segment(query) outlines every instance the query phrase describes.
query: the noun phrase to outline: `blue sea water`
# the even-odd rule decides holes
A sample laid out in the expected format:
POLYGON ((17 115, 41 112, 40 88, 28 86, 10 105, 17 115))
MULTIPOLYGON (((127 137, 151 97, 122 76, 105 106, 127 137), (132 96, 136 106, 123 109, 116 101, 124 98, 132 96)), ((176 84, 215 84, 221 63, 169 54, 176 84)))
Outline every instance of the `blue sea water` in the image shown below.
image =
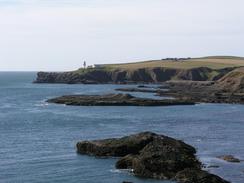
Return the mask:
MULTIPOLYGON (((104 159, 80 155, 76 153, 75 145, 77 141, 82 140, 99 139, 113 137, 118 137, 143 131, 152 131, 181 139, 197 148, 199 159, 207 165, 219 165, 219 168, 210 168, 209 171, 235 183, 244 183, 244 163, 228 163, 216 158, 216 156, 231 154, 244 160, 244 105, 216 104, 200 104, 192 106, 148 107, 79 107, 51 104, 47 104, 44 100, 66 94, 91 94, 112 93, 115 88, 126 87, 121 85, 71 85, 49 84, 31 84, 37 73, 28 73, 0 72, 0 183, 36 182, 105 183, 120 183, 124 181, 131 181, 135 183, 170 182, 136 178, 125 171, 119 171, 114 168, 115 158, 104 159)), ((145 96, 150 94, 136 94, 145 96)))

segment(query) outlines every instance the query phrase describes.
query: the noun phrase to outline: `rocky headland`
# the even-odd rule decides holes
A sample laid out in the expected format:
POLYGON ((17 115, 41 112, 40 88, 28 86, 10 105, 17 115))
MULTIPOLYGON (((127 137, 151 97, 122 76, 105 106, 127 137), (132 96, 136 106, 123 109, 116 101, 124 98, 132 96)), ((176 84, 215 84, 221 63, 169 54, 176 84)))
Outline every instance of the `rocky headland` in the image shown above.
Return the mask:
POLYGON ((63 96, 48 100, 47 102, 61 104, 79 106, 160 106, 181 105, 194 105, 195 103, 190 101, 180 100, 163 99, 161 100, 152 99, 142 98, 135 97, 129 94, 107 94, 105 95, 71 95, 63 96))
POLYGON ((157 94, 164 96, 167 95, 176 97, 177 98, 182 98, 185 100, 197 102, 216 103, 233 103, 244 104, 244 68, 239 68, 232 71, 223 77, 216 81, 169 81, 168 84, 170 89, 167 91, 161 91, 157 94))
POLYGON ((229 183, 216 175, 214 175, 206 171, 202 170, 202 165, 197 158, 195 148, 179 140, 174 139, 170 137, 149 132, 145 132, 128 136, 121 138, 116 138, 100 140, 86 141, 77 142, 77 151, 79 154, 83 154, 100 157, 120 157, 116 164, 116 168, 121 169, 130 169, 135 176, 158 179, 169 180, 173 180, 182 183, 229 183))
POLYGON ((143 92, 154 93, 159 96, 168 96, 173 97, 178 100, 182 100, 190 102, 201 103, 231 103, 244 104, 244 68, 238 68, 228 73, 228 74, 216 81, 195 81, 179 80, 167 81, 161 86, 155 88, 150 88, 146 86, 145 88, 141 87, 135 87, 119 88, 115 90, 126 92, 143 92))
POLYGON ((85 84, 105 84, 109 83, 118 84, 125 83, 123 84, 134 83, 160 83, 172 80, 204 81, 216 81, 225 76, 229 73, 237 68, 244 67, 244 58, 240 57, 228 56, 214 56, 210 57, 191 58, 183 59, 172 59, 168 58, 159 60, 153 60, 137 62, 126 63, 120 64, 104 64, 89 66, 86 68, 81 68, 77 70, 68 72, 39 72, 35 81, 35 83, 55 83, 78 84, 82 83, 85 84))
POLYGON ((64 104, 71 105, 96 105, 100 106, 105 105, 136 106, 155 106, 178 105, 184 105, 198 103, 233 103, 244 104, 244 68, 239 68, 230 72, 216 81, 198 81, 178 80, 174 80, 168 81, 162 84, 162 86, 156 87, 151 88, 147 86, 140 85, 137 87, 117 88, 116 91, 129 92, 138 92, 155 93, 155 95, 161 96, 165 97, 165 96, 174 98, 174 100, 166 99, 156 100, 150 99, 146 99, 134 97, 128 94, 118 94, 96 95, 78 95, 64 96, 53 99, 48 100, 48 102, 64 104))
POLYGON ((112 69, 104 67, 105 68, 90 68, 76 71, 68 72, 39 72, 36 79, 33 83, 54 83, 77 84, 121 84, 144 83, 162 83, 166 81, 173 80, 180 80, 203 81, 209 80, 213 81, 217 80, 226 74, 234 68, 212 69, 207 67, 203 67, 186 69, 170 68, 158 67, 146 68, 130 69, 116 68, 112 69))
MULTIPOLYGON (((55 83, 78 84, 136 84, 160 84, 164 85, 163 87, 155 88, 138 87, 136 88, 120 88, 116 90, 127 92, 146 92, 155 93, 160 96, 168 96, 176 98, 177 101, 197 103, 195 102, 222 103, 244 103, 244 59, 237 57, 208 57, 200 59, 192 59, 185 61, 152 61, 136 63, 103 65, 98 67, 82 69, 69 72, 39 72, 35 81, 35 83, 55 83), (165 88, 165 82, 168 87, 165 88)), ((66 96, 59 98, 59 101, 64 101, 64 98, 71 100, 71 96, 69 97, 66 96)), ((87 96, 89 101, 90 101, 91 96, 87 96)), ((72 97, 78 99, 77 95, 72 97)), ((102 99, 107 96, 100 96, 102 99)), ((49 100, 52 102, 57 100, 49 100)), ((71 103, 75 103, 73 99, 71 103)), ((66 99, 66 103, 69 104, 69 103, 66 99)))

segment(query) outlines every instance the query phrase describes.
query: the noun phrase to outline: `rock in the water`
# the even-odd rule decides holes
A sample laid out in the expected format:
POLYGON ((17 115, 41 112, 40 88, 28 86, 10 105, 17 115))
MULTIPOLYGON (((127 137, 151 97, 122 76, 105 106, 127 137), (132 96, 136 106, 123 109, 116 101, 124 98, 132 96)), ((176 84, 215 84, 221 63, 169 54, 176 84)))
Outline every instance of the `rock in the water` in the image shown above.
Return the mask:
POLYGON ((235 156, 229 155, 225 155, 223 156, 219 156, 218 158, 228 162, 239 163, 242 161, 240 160, 239 159, 234 157, 235 156))
POLYGON ((195 150, 193 147, 189 146, 184 143, 180 141, 175 140, 165 136, 155 136, 152 141, 145 146, 139 153, 138 155, 129 155, 125 157, 120 159, 116 165, 117 168, 132 168, 134 174, 139 176, 146 177, 161 179, 170 179, 174 178, 175 174, 180 171, 186 168, 195 168, 199 169, 201 164, 194 156, 195 150), (129 166, 128 167, 120 166, 124 164, 129 166))
POLYGON ((174 139, 170 137, 149 132, 141 133, 121 138, 115 138, 102 140, 84 141, 77 143, 77 152, 81 154, 85 154, 97 156, 110 156, 121 157, 116 164, 116 168, 121 169, 132 169, 134 175, 142 177, 159 179, 174 180, 185 183, 228 183, 217 176, 213 175, 201 170, 201 164, 195 156, 196 151, 195 148, 179 140, 174 139))
POLYGON ((98 156, 111 156, 120 157, 125 156, 129 154, 138 154, 138 152, 142 149, 149 143, 153 141, 155 134, 148 132, 144 132, 146 133, 141 133, 121 138, 117 138, 101 140, 87 141, 78 142, 77 145, 77 149, 78 153, 82 154, 86 154, 98 156))
POLYGON ((161 90, 158 89, 148 88, 147 89, 143 88, 137 88, 131 87, 129 88, 119 88, 115 89, 116 91, 129 92, 135 92, 150 93, 156 93, 161 90))
POLYGON ((217 165, 211 165, 207 166, 207 168, 219 168, 221 166, 217 165))
POLYGON ((229 183, 229 182, 224 180, 218 176, 214 175, 202 170, 190 169, 185 169, 184 171, 178 172, 175 178, 178 182, 185 183, 229 183))
POLYGON ((129 94, 108 94, 106 95, 76 95, 64 96, 48 100, 48 102, 60 104, 72 105, 79 106, 159 106, 180 105, 192 105, 195 103, 194 102, 182 100, 172 100, 168 99, 158 100, 145 98, 141 98, 135 97, 129 94))

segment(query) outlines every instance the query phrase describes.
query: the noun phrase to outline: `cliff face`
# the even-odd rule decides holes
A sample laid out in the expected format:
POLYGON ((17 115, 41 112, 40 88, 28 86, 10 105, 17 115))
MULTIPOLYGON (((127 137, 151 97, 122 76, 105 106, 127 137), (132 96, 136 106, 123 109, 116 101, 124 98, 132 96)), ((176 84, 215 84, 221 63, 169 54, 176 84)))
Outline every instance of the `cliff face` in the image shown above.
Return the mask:
POLYGON ((239 68, 230 72, 216 82, 216 85, 223 90, 228 91, 226 92, 240 93, 244 93, 244 68, 239 68))
POLYGON ((124 83, 159 83, 171 80, 181 80, 204 81, 208 80, 212 81, 217 80, 232 70, 232 68, 222 69, 216 70, 205 67, 196 68, 190 69, 176 69, 170 68, 157 67, 153 68, 144 68, 127 70, 123 69, 105 70, 107 69, 88 69, 84 72, 76 72, 78 71, 70 72, 39 72, 36 79, 35 83, 56 83, 79 84, 81 83, 86 84, 92 84, 117 83, 115 84, 124 83))

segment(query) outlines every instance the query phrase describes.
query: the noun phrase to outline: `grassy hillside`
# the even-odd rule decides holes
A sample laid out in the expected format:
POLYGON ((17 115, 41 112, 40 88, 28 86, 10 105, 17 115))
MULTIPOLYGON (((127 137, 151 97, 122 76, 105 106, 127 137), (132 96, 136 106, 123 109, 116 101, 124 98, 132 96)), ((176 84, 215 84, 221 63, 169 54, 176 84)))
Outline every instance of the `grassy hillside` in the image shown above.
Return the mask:
POLYGON ((137 69, 141 68, 162 67, 168 68, 183 69, 188 69, 202 67, 207 67, 213 69, 220 69, 230 67, 237 67, 244 66, 244 58, 240 57, 224 56, 215 56, 211 57, 193 58, 192 59, 186 60, 180 60, 176 61, 170 60, 155 60, 139 62, 132 63, 118 64, 109 64, 105 65, 104 64, 105 68, 116 69, 137 69))
POLYGON ((82 68, 72 72, 54 73, 46 73, 40 72, 35 82, 40 83, 70 83, 68 84, 82 83, 88 84, 101 83, 159 83, 171 80, 180 80, 203 81, 215 81, 221 78, 230 72, 240 67, 244 69, 244 58, 236 57, 223 57, 225 56, 218 57, 213 57, 194 58, 188 59, 172 59, 156 60, 132 63, 118 64, 109 64, 101 65, 95 68, 91 67, 86 69, 82 68))
POLYGON ((243 93, 244 91, 244 67, 240 68, 238 68, 230 72, 223 77, 218 81, 219 87, 225 89, 223 90, 228 90, 234 92, 243 93))

